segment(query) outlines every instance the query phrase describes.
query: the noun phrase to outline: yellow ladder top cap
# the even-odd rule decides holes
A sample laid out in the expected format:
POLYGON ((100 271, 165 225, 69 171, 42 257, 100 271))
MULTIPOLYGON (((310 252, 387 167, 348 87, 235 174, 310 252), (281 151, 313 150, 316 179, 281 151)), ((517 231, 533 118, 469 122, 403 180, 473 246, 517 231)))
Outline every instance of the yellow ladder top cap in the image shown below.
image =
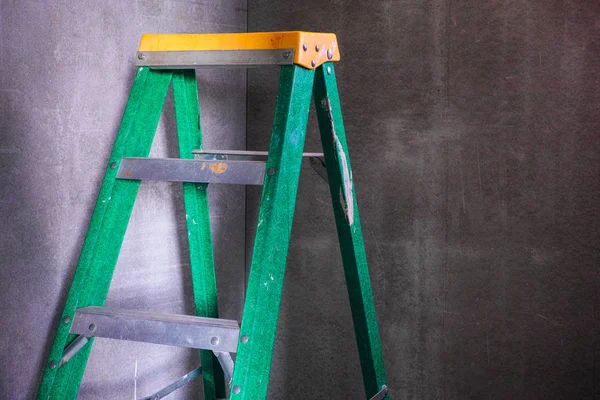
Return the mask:
POLYGON ((202 34, 143 34, 138 52, 197 51, 242 50, 293 50, 293 63, 309 69, 313 69, 329 61, 340 61, 340 56, 338 43, 335 33, 325 33, 294 31, 287 32, 262 32, 240 33, 202 34))

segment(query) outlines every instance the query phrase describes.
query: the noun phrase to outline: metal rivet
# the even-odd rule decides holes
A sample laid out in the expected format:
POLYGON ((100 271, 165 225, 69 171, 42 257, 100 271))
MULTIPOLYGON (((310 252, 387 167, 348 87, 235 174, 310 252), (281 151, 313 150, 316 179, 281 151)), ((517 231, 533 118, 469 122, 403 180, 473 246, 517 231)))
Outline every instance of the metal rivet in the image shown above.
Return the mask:
POLYGON ((247 335, 243 335, 240 340, 241 340, 241 342, 245 344, 246 343, 248 342, 248 337, 247 335))
POLYGON ((138 53, 137 57, 139 58, 137 59, 143 60, 145 57, 146 56, 142 53, 138 53))
POLYGON ((283 53, 283 57, 284 59, 288 59, 290 57, 291 53, 290 51, 284 51, 283 53))
POLYGON ((93 332, 94 330, 95 332, 96 326, 93 322, 92 324, 90 324, 88 328, 89 328, 89 330, 93 332))
POLYGON ((62 320, 64 322, 62 323, 68 324, 70 321, 70 317, 68 316, 64 316, 62 320))
POLYGON ((304 44, 303 45, 303 50, 306 51, 307 51, 308 47, 306 43, 304 44))
POLYGON ((330 75, 331 75, 332 69, 331 71, 331 67, 327 67, 327 74, 330 75))
POLYGON ((270 176, 274 175, 275 171, 275 169, 274 168, 270 168, 267 170, 267 174, 270 176))
POLYGON ((318 52, 320 50, 320 46, 318 44, 315 46, 315 50, 318 52))
POLYGON ((57 365, 56 362, 52 361, 51 363, 50 361, 49 368, 51 369, 55 369, 57 365))
POLYGON ((313 59, 311 63, 312 67, 315 67, 316 65, 316 61, 314 60, 313 59))
POLYGON ((333 51, 332 49, 328 49, 327 52, 327 56, 330 61, 333 57, 333 51))
POLYGON ((112 162, 110 165, 111 170, 112 169, 116 168, 117 165, 116 162, 112 162))
POLYGON ((212 337, 210 341, 213 346, 215 346, 219 344, 219 338, 215 336, 216 337, 212 337))
POLYGON ((235 385, 232 390, 233 393, 235 394, 239 394, 241 390, 240 386, 239 385, 235 385))

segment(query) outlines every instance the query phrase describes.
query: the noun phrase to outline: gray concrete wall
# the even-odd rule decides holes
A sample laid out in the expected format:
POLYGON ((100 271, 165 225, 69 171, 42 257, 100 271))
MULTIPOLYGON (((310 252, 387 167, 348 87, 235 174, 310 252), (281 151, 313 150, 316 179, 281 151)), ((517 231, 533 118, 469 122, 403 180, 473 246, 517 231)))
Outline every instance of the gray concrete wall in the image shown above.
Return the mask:
MULTIPOLYGON (((0 399, 33 399, 63 306, 102 177, 135 72, 134 57, 142 32, 246 32, 246 1, 66 1, 2 0, 0 7, 0 202, 0 307, 2 318, 0 330, 0 399)), ((139 193, 106 306, 168 312, 194 313, 188 264, 185 221, 180 184, 144 183, 139 193)), ((80 399, 129 399, 150 394, 197 366, 200 358, 192 350, 97 339, 80 391, 80 399)), ((244 188, 211 187, 210 194, 222 317, 238 319, 242 308, 244 288, 244 188)), ((245 149, 246 71, 240 70, 199 71, 198 77, 206 148, 245 149)), ((156 156, 178 156, 172 101, 169 95, 152 152, 156 156)), ((201 390, 198 380, 171 398, 191 398, 201 390)))
MULTIPOLYGON (((600 397, 600 295, 599 245, 600 233, 600 85, 600 4, 592 1, 439 1, 280 1, 250 0, 248 30, 328 30, 338 34, 342 60, 336 67, 381 332, 392 399, 591 399, 600 397)), ((272 399, 364 398, 347 297, 327 188, 312 171, 302 172, 269 394, 272 399)), ((251 70, 248 79, 248 149, 266 149, 274 110, 277 70, 251 70)), ((248 230, 252 238, 259 192, 252 188, 248 193, 248 230)), ((320 151, 315 118, 311 116, 306 151, 320 151)))

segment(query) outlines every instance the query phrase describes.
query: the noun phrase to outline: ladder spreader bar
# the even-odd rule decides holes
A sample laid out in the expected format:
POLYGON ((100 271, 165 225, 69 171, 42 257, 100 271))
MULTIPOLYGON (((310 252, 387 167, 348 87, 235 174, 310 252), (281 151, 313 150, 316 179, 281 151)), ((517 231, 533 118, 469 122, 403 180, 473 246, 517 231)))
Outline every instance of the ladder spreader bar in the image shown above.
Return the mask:
MULTIPOLYGON (((266 161, 268 156, 268 151, 256 151, 234 150, 199 150, 191 150, 195 158, 205 160, 237 160, 260 161, 266 161)), ((302 154, 303 160, 306 158, 324 158, 324 153, 314 153, 306 152, 302 154)))

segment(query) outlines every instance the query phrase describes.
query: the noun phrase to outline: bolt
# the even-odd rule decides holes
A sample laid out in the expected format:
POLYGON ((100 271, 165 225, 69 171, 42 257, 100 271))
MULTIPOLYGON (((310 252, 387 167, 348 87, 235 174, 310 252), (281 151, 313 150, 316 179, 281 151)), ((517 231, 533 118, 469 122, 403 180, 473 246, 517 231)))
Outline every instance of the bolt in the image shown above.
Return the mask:
POLYGON ((210 341, 213 346, 215 346, 219 344, 219 338, 217 337, 212 337, 210 341))
POLYGON ((275 169, 274 168, 270 168, 267 170, 267 174, 270 176, 273 176, 275 172, 275 169))
POLYGON ((95 331, 96 327, 97 326, 93 323, 91 323, 88 328, 90 328, 88 329, 92 332, 95 331))
POLYGON ((327 67, 327 74, 330 75, 331 75, 332 69, 331 71, 331 67, 327 67))
POLYGON ((239 394, 241 390, 240 386, 239 385, 235 385, 232 390, 233 393, 235 394, 239 394))
POLYGON ((145 58, 145 54, 141 53, 137 53, 139 54, 137 56, 139 60, 143 60, 145 58))
POLYGON ((320 46, 318 44, 315 46, 315 50, 318 52, 320 50, 320 46))
POLYGON ((52 361, 51 363, 50 361, 49 368, 51 369, 55 369, 57 366, 56 362, 52 361))
POLYGON ((68 316, 64 316, 62 320, 64 322, 62 323, 68 324, 70 321, 70 317, 68 316))
POLYGON ((314 67, 316 66, 316 60, 312 60, 311 64, 313 68, 314 67))
POLYGON ((307 51, 308 47, 306 43, 304 43, 303 46, 303 50, 306 51, 307 51))
POLYGON ((241 342, 245 344, 246 343, 248 342, 248 337, 247 335, 243 335, 241 338, 241 342))
POLYGON ((333 51, 332 49, 328 49, 327 52, 327 56, 330 61, 333 57, 333 51))
POLYGON ((111 170, 112 169, 116 168, 117 165, 116 162, 112 162, 110 165, 111 170))

